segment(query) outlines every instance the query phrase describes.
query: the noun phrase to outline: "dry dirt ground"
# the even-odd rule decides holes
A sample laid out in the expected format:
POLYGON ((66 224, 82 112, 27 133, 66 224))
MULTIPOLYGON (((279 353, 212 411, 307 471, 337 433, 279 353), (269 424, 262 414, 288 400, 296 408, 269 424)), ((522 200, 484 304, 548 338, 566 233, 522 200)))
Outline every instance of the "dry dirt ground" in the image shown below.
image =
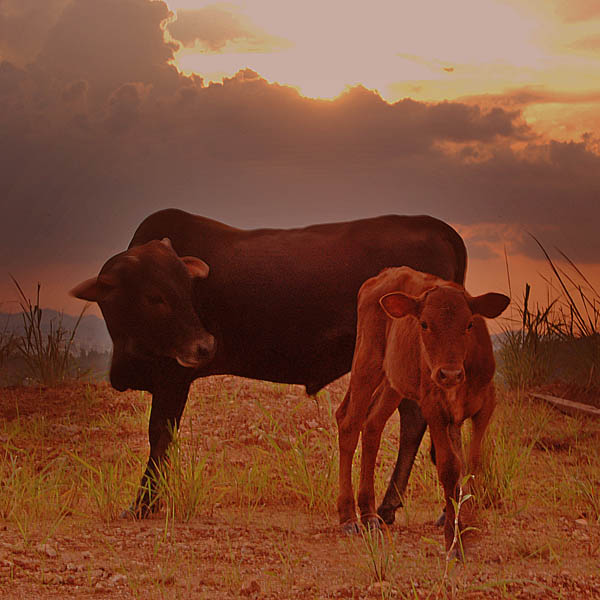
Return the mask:
MULTIPOLYGON (((416 461, 404 508, 399 509, 396 524, 383 531, 348 537, 339 534, 334 504, 337 491, 337 440, 333 412, 343 396, 347 379, 333 383, 315 399, 306 397, 301 387, 216 376, 194 384, 168 478, 163 483, 162 509, 144 522, 119 519, 119 512, 131 501, 147 456, 147 424, 150 396, 135 392, 117 393, 106 384, 78 384, 58 389, 22 388, 0 390, 0 592, 2 598, 402 598, 600 598, 600 423, 571 418, 522 396, 501 392, 488 446, 486 475, 488 499, 478 499, 478 515, 464 564, 446 563, 441 531, 433 525, 441 506, 440 489, 425 440, 416 461)), ((399 422, 394 418, 387 426, 379 463, 377 488, 381 494, 395 457, 399 422)))

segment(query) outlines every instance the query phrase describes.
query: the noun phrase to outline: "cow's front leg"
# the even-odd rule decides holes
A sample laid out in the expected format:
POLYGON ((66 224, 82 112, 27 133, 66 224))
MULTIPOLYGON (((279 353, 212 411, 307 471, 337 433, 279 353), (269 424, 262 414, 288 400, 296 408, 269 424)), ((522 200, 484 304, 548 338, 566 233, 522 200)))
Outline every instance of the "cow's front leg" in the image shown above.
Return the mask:
POLYGON ((142 477, 136 499, 133 504, 124 514, 136 518, 144 518, 157 509, 156 486, 157 476, 164 462, 168 447, 172 440, 173 433, 177 431, 189 391, 190 381, 167 379, 156 384, 153 393, 149 427, 150 454, 146 469, 142 477))
POLYGON ((417 403, 412 400, 404 398, 398 408, 400 415, 400 437, 398 454, 396 464, 383 500, 377 511, 382 520, 387 524, 392 524, 395 519, 395 512, 402 504, 402 498, 406 488, 415 457, 427 426, 426 422, 417 403))

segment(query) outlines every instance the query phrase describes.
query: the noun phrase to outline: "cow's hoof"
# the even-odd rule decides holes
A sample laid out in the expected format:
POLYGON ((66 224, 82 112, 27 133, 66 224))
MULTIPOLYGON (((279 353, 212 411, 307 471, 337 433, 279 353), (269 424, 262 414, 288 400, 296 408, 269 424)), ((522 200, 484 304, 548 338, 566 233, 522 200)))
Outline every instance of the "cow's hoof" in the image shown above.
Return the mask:
POLYGON ((340 532, 345 535, 355 535, 359 533, 360 529, 359 524, 355 521, 350 521, 340 525, 340 532))
POLYGON ((454 548, 448 555, 448 559, 458 564, 464 564, 465 560, 465 552, 463 547, 462 549, 458 548, 454 548))
POLYGON ((123 510, 119 516, 120 519, 129 520, 135 520, 140 517, 137 516, 137 512, 133 505, 130 506, 123 510))
POLYGON ((120 516, 121 519, 130 520, 138 520, 147 518, 152 512, 151 508, 146 505, 137 506, 133 504, 123 510, 120 516))
POLYGON ((380 506, 377 512, 381 520, 387 525, 392 525, 395 520, 395 509, 390 507, 386 507, 380 506))
POLYGON ((435 526, 439 527, 443 527, 445 525, 446 515, 444 510, 440 516, 434 523, 435 526))

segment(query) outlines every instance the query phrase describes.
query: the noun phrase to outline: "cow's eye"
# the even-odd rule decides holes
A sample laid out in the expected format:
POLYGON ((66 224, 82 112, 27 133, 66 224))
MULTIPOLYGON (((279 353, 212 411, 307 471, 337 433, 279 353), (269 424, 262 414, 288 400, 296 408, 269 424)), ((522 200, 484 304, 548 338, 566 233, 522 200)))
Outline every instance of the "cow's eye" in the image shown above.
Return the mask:
POLYGON ((467 331, 471 331, 473 327, 473 323, 472 321, 468 323, 467 327, 467 331))
POLYGON ((428 328, 428 326, 427 322, 423 321, 420 324, 422 329, 425 330, 429 329, 428 328))
POLYGON ((155 294, 157 295, 147 295, 146 297, 149 304, 154 305, 159 305, 164 304, 164 300, 161 295, 155 294))

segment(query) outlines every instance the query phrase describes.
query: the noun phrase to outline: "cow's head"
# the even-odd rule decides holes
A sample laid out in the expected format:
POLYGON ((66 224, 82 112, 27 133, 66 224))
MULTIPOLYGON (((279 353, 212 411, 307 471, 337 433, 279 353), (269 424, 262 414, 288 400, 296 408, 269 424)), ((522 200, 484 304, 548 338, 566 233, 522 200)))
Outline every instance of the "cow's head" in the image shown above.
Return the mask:
POLYGON ((389 316, 396 319, 410 315, 418 320, 423 356, 430 370, 432 381, 442 389, 452 389, 465 380, 465 361, 471 337, 482 323, 477 323, 477 316, 492 318, 499 316, 509 304, 510 300, 507 296, 497 293, 488 293, 473 298, 458 286, 444 285, 432 288, 417 298, 400 292, 394 292, 384 295, 380 300, 380 305, 389 316))
POLYGON ((132 248, 109 259, 102 268, 98 276, 83 282, 70 291, 74 297, 98 303, 104 317, 114 345, 113 359, 111 367, 111 383, 118 389, 129 387, 125 371, 127 362, 164 357, 172 358, 182 366, 193 369, 201 368, 211 361, 215 353, 215 339, 205 328, 194 309, 192 298, 193 283, 195 278, 207 278, 209 266, 197 257, 178 257, 167 237, 132 248))

